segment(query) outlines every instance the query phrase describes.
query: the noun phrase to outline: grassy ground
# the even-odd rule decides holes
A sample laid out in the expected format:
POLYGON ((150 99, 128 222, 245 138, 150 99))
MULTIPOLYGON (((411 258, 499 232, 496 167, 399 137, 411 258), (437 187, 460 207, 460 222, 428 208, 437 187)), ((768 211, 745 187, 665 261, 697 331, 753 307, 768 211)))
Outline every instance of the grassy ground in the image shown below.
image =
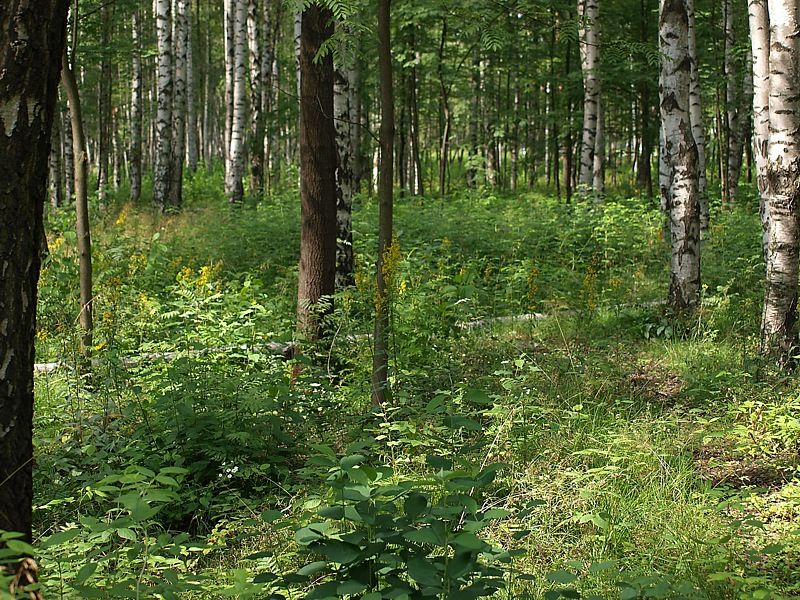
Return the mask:
MULTIPOLYGON (((734 598, 796 597, 800 592, 798 445, 800 406, 794 376, 775 372, 756 355, 762 278, 757 205, 717 211, 703 248, 703 307, 689 318, 672 316, 660 303, 667 290, 666 254, 658 210, 637 199, 610 198, 604 206, 564 205, 540 195, 465 194, 442 200, 400 199, 396 211, 397 250, 393 273, 392 405, 373 412, 369 406, 370 323, 377 206, 366 198, 355 207, 358 286, 337 295, 332 338, 311 353, 300 378, 292 378, 293 365, 267 349, 267 343, 292 339, 299 209, 290 196, 231 210, 213 193, 219 182, 201 176, 187 183, 190 201, 183 213, 165 217, 125 204, 95 217, 96 365, 83 377, 66 368, 37 376, 36 540, 47 597, 268 597, 269 592, 289 597, 335 579, 314 597, 402 593, 410 579, 391 575, 399 569, 434 596, 465 598, 500 587, 497 597, 568 596, 734 598), (357 583, 378 563, 385 569, 369 590, 357 583), (535 312, 543 318, 497 320, 535 312)), ((41 277, 38 361, 70 361, 75 357, 77 300, 72 215, 67 211, 50 216, 51 261, 41 277)))

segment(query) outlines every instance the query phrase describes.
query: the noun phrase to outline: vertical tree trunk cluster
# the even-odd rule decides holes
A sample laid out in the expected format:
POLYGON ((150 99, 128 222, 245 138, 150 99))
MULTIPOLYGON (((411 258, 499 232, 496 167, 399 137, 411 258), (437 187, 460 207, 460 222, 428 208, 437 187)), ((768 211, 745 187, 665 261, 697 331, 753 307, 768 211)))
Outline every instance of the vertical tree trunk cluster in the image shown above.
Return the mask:
POLYGON ((584 111, 578 182, 583 191, 593 189, 597 194, 602 193, 602 189, 598 190, 595 181, 602 187, 603 172, 602 165, 602 154, 604 150, 604 143, 599 143, 598 138, 604 139, 601 99, 600 57, 599 22, 599 0, 578 0, 578 15, 581 20, 580 45, 579 45, 584 86, 584 111))

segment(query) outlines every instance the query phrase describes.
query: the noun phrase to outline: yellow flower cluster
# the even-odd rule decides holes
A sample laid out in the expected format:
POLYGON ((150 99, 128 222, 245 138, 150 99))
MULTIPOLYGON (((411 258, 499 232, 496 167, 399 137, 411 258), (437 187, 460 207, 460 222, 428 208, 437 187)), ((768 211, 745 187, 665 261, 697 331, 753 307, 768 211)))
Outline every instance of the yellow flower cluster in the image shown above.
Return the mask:
POLYGON ((132 276, 143 270, 147 265, 148 261, 146 255, 134 252, 129 258, 128 263, 128 273, 132 276))

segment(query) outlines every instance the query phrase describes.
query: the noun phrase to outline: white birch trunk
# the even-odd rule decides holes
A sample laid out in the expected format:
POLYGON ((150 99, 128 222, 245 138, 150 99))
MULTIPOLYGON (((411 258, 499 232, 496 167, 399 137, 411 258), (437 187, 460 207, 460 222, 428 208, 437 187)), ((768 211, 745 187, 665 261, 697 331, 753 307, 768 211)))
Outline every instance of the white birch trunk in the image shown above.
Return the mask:
MULTIPOLYGON (((355 73, 351 64, 346 63, 337 66, 334 73, 334 119, 338 160, 336 175, 337 191, 337 246, 336 269, 336 287, 340 288, 355 284, 354 275, 355 270, 352 228, 352 203, 354 191, 354 170, 353 166, 354 150, 354 124, 357 119, 353 94, 355 73)), ((345 56, 346 61, 354 58, 345 56)), ((345 29, 345 34, 350 33, 345 29)))
POLYGON ((172 145, 172 103, 173 89, 171 17, 171 0, 156 0, 156 21, 158 53, 156 139, 156 150, 154 176, 154 200, 163 210, 167 208, 170 183, 170 173, 172 145))
POLYGON ((593 186, 594 194, 600 199, 604 193, 605 185, 605 162, 606 158, 605 145, 605 116, 602 104, 598 102, 597 129, 595 140, 595 146, 593 160, 593 186))
POLYGON ((797 73, 800 60, 800 43, 797 0, 768 0, 770 30, 769 117, 769 134, 766 179, 769 210, 766 285, 761 334, 762 349, 777 354, 784 363, 793 362, 797 344, 798 253, 799 224, 798 219, 798 203, 800 199, 800 139, 796 136, 800 125, 800 78, 797 73))
POLYGON ((701 238, 709 226, 709 208, 706 169, 705 140, 702 116, 702 100, 697 55, 695 23, 694 0, 687 0, 689 48, 689 55, 691 62, 690 102, 690 114, 692 133, 697 147, 698 159, 698 190, 700 205, 700 218, 701 238))
POLYGON ((662 128, 662 161, 667 174, 665 182, 670 225, 671 253, 670 284, 668 302, 674 309, 683 310, 696 306, 700 289, 700 240, 697 159, 697 148, 692 134, 689 110, 689 96, 691 73, 691 63, 689 59, 688 14, 686 0, 660 0, 659 47, 662 56, 660 67, 660 108, 662 128))
POLYGON ((199 160, 198 128, 195 98, 196 94, 195 87, 194 54, 193 49, 194 43, 193 28, 192 5, 191 1, 187 1, 186 10, 186 112, 187 119, 186 152, 187 164, 191 172, 196 172, 199 160))
POLYGON ((247 39, 246 0, 233 0, 234 14, 229 17, 234 25, 234 66, 232 87, 233 91, 233 104, 229 158, 229 169, 226 173, 227 190, 229 202, 238 203, 243 200, 244 193, 242 180, 244 169, 244 161, 245 139, 247 104, 247 39))
POLYGON ((725 60, 726 94, 727 148, 727 171, 726 180, 728 189, 726 198, 730 202, 735 202, 738 198, 738 188, 742 159, 742 117, 739 109, 740 99, 738 80, 738 70, 735 55, 734 57, 735 48, 733 6, 732 0, 723 0, 725 19, 725 60))
POLYGON ((259 0, 248 0, 246 24, 249 53, 250 91, 249 103, 250 123, 248 143, 250 162, 250 190, 252 195, 260 198, 263 193, 263 141, 264 129, 263 124, 264 114, 261 109, 263 80, 261 76, 262 72, 262 53, 259 0))
POLYGON ((579 188, 591 188, 593 181, 594 155, 601 87, 598 70, 599 64, 599 35, 598 30, 599 0, 579 0, 578 5, 579 18, 582 18, 582 27, 580 33, 580 53, 584 84, 584 112, 579 175, 579 188))
POLYGON ((770 90, 769 73, 770 69, 769 56, 770 30, 767 0, 749 0, 749 23, 752 53, 753 77, 753 147, 756 171, 756 180, 759 193, 762 227, 762 240, 765 268, 767 263, 769 210, 767 176, 767 152, 769 140, 769 98, 770 90))
POLYGON ((226 180, 226 193, 230 194, 228 187, 228 175, 231 169, 230 162, 230 151, 232 136, 234 101, 235 44, 235 17, 237 0, 225 0, 224 11, 224 21, 225 83, 225 123, 223 143, 226 180))
POLYGON ((130 117, 129 175, 131 187, 130 192, 130 200, 135 203, 139 200, 141 193, 142 169, 142 79, 141 52, 141 43, 139 31, 140 23, 138 9, 132 14, 131 31, 133 45, 131 82, 130 117))
POLYGON ((173 0, 173 31, 172 35, 174 52, 173 106, 172 113, 173 118, 172 163, 170 169, 170 187, 168 199, 169 208, 173 209, 181 207, 182 202, 182 180, 185 155, 186 117, 186 109, 187 105, 186 96, 186 55, 187 41, 186 14, 188 0, 173 0))

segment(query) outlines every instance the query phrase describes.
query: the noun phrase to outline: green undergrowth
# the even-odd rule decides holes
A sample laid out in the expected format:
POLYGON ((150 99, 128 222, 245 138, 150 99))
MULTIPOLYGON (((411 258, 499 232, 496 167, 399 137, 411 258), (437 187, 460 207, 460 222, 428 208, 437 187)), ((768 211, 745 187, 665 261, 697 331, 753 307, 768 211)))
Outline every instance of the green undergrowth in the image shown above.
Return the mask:
MULTIPOLYGON (((795 381, 757 356, 761 266, 757 205, 716 211, 704 245, 704 289, 701 309, 689 317, 674 316, 662 305, 668 273, 661 217, 649 202, 609 197, 604 205, 561 204, 540 195, 463 194, 440 200, 402 198, 396 207, 396 239, 389 256, 392 402, 375 410, 369 400, 376 202, 361 197, 354 208, 357 285, 336 295, 326 341, 304 348, 301 366, 284 356, 293 337, 297 274, 298 201, 287 194, 236 208, 225 206, 213 177, 202 173, 188 183, 187 207, 176 215, 158 215, 145 206, 114 205, 94 215, 96 323, 92 368, 77 370, 77 272, 71 211, 49 215, 50 257, 41 279, 37 357, 60 366, 36 377, 36 496, 34 549, 46 598, 539 598, 778 598, 798 595, 798 547, 800 395, 795 381)), ((12 542, 2 560, 26 551, 12 542)))

